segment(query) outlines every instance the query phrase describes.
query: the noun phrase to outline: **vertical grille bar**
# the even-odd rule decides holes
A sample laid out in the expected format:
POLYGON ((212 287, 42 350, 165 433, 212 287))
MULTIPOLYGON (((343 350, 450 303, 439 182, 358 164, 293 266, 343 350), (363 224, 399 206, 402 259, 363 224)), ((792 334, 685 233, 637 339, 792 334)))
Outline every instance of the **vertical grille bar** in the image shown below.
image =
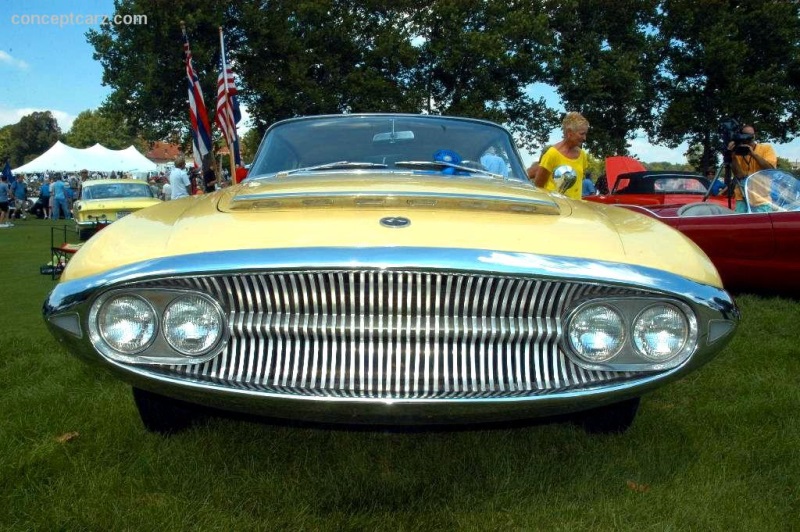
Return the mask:
POLYGON ((558 339, 564 334, 561 316, 575 301, 606 294, 632 294, 634 290, 526 278, 433 272, 352 270, 342 271, 278 272, 169 279, 150 285, 194 289, 210 294, 227 310, 229 339, 226 349, 203 365, 173 366, 169 370, 220 383, 229 383, 255 390, 268 389, 286 393, 364 397, 422 398, 474 396, 486 397, 548 392, 620 378, 621 374, 586 370, 574 365, 558 348, 558 339))

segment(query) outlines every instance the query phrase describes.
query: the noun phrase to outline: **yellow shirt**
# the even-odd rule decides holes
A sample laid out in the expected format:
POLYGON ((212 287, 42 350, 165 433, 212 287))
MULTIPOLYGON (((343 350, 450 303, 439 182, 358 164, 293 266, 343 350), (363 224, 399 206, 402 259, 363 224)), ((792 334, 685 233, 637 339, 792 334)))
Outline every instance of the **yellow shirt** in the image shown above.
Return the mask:
POLYGON ((541 158, 540 165, 548 171, 549 175, 544 188, 549 191, 556 191, 557 187, 553 179, 553 171, 560 166, 567 165, 573 168, 577 175, 576 183, 569 189, 565 191, 565 195, 573 199, 581 199, 582 195, 582 184, 588 160, 586 153, 582 148, 578 157, 574 159, 570 159, 562 154, 554 147, 550 147, 541 158))
MULTIPOLYGON (((749 176, 754 173, 762 169, 755 157, 749 156, 734 155, 732 156, 735 157, 740 169, 745 172, 745 176, 749 176)), ((773 168, 777 166, 777 155, 771 145, 758 143, 753 149, 753 152, 761 157, 765 160, 773 165, 773 168)), ((743 200, 743 196, 738 186, 734 190, 734 198, 737 200, 743 200)))

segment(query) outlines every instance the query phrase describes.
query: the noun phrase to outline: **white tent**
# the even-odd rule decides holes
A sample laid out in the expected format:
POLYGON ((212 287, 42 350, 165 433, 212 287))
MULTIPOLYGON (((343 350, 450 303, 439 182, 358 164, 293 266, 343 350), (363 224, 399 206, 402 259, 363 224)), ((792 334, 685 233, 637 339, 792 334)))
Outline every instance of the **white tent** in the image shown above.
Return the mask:
POLYGON ((145 157, 132 145, 124 150, 111 150, 99 144, 85 149, 73 148, 57 141, 50 149, 29 163, 12 170, 13 173, 36 173, 48 171, 69 172, 77 172, 83 169, 87 169, 91 172, 107 172, 118 171, 128 172, 137 171, 142 172, 157 171, 157 165, 145 157))

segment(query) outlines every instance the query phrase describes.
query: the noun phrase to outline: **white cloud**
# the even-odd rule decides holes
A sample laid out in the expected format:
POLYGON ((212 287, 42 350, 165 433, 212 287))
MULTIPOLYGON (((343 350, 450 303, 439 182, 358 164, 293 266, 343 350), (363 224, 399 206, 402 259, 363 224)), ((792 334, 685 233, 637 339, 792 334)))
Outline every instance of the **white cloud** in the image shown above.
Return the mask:
POLYGON ((53 116, 56 120, 63 132, 67 132, 71 127, 76 116, 63 111, 49 109, 35 108, 21 108, 13 109, 0 106, 0 127, 11 124, 15 124, 19 122, 22 117, 29 115, 35 112, 39 112, 50 111, 53 116))
POLYGON ((24 61, 13 57, 5 51, 0 50, 0 63, 4 63, 20 69, 27 69, 29 65, 24 61))

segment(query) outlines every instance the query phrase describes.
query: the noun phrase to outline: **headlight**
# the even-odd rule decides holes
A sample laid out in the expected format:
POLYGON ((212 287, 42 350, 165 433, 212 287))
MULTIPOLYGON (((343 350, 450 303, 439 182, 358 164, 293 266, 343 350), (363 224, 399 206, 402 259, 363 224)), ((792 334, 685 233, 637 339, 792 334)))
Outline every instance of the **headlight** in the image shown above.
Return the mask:
POLYGON ((132 295, 124 295, 115 298, 111 298, 104 302, 97 314, 97 328, 103 340, 113 349, 123 354, 129 355, 137 353, 145 349, 153 340, 156 334, 156 314, 150 304, 142 298, 132 295))
POLYGON ((641 312, 634 322, 633 327, 632 339, 636 350, 642 357, 655 362, 663 362, 671 359, 683 350, 689 336, 689 324, 683 312, 675 306, 667 304, 658 304, 650 307, 641 312))
POLYGON ((198 356, 206 353, 215 346, 223 333, 223 318, 219 309, 214 303, 204 297, 192 295, 179 296, 165 308, 163 323, 163 333, 166 340, 173 349, 187 356, 198 356))
POLYGON ((595 363, 607 361, 615 356, 623 346, 625 339, 625 326, 621 315, 613 307, 602 304, 588 305, 574 315, 570 321, 568 334, 570 345, 576 354, 588 362, 595 363))

